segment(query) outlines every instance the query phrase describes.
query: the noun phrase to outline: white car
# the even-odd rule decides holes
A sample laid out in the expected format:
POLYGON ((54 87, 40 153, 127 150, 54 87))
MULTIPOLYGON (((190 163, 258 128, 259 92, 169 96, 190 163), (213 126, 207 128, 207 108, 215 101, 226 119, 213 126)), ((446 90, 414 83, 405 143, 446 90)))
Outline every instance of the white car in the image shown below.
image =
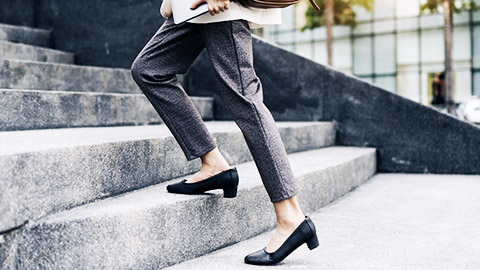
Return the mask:
POLYGON ((466 102, 463 112, 464 119, 470 122, 476 123, 480 123, 480 99, 473 99, 466 102))

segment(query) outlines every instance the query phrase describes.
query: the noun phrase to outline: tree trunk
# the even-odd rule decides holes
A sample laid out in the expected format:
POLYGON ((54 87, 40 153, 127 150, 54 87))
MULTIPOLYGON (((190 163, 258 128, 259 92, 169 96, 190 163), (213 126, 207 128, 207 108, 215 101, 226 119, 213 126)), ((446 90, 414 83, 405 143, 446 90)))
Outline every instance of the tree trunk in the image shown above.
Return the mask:
POLYGON ((445 25, 444 29, 445 45, 445 76, 446 104, 448 112, 452 114, 454 113, 453 83, 452 55, 453 28, 453 20, 452 11, 450 7, 450 0, 442 0, 442 4, 444 12, 444 21, 445 25))
POLYGON ((329 66, 333 66, 333 36, 332 32, 334 23, 334 4, 333 0, 325 0, 325 19, 326 19, 325 23, 327 35, 326 40, 327 50, 328 64, 329 66))

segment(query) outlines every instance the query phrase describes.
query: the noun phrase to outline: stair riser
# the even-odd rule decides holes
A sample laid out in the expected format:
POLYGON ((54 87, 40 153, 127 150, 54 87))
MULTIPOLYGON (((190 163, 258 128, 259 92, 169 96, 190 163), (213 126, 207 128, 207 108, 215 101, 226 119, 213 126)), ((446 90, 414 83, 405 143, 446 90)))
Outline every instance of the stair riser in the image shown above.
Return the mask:
MULTIPOLYGON (((0 222, 0 232, 22 224, 26 220, 39 219, 47 214, 76 206, 92 200, 160 183, 173 178, 192 173, 200 169, 200 159, 189 163, 172 135, 166 138, 160 138, 138 141, 118 142, 105 144, 57 149, 46 151, 10 155, 0 157, 0 164, 6 164, 0 168, 0 182, 5 184, 0 187, 0 212, 4 214, 0 222)), ((280 133, 289 153, 319 148, 332 145, 335 139, 333 124, 327 122, 326 125, 315 125, 293 128, 280 128, 280 133)), ((252 157, 245 142, 242 132, 212 133, 220 150, 231 165, 251 161, 252 157)))
MULTIPOLYGON (((67 220, 53 217, 40 223, 29 226, 24 230, 22 243, 19 247, 18 259, 20 268, 34 269, 42 264, 55 262, 54 267, 59 269, 68 268, 136 269, 159 268, 200 256, 220 248, 250 238, 275 227, 275 217, 272 206, 262 185, 248 189, 241 189, 237 198, 233 200, 223 198, 219 195, 192 199, 167 207, 157 208, 153 205, 146 205, 142 208, 129 209, 99 216, 92 215, 87 218, 75 217, 71 220, 67 220)), ((299 189, 302 206, 305 213, 309 213, 340 197, 353 188, 369 179, 375 172, 376 164, 374 151, 348 162, 319 170, 296 178, 299 189)), ((255 249, 245 251, 245 255, 255 249)))
POLYGON ((89 66, 80 66, 52 63, 48 63, 32 62, 16 60, 4 60, 0 62, 0 88, 17 89, 50 90, 96 92, 127 93, 142 93, 131 77, 130 70, 126 69, 93 67, 89 66))
POLYGON ((0 58, 7 59, 25 60, 55 63, 74 64, 74 55, 70 53, 57 51, 26 45, 0 41, 0 58))
MULTIPOLYGON (((130 125, 138 125, 162 123, 161 119, 147 98, 143 95, 117 95, 85 93, 73 93, 53 91, 28 91, 0 90, 0 131, 55 128, 97 126, 130 125)), ((203 119, 208 120, 213 119, 213 99, 191 97, 203 119)))
POLYGON ((32 45, 46 47, 50 47, 50 36, 51 32, 47 30, 38 29, 34 29, 27 27, 6 25, 4 24, 0 24, 0 40, 4 40, 18 43, 22 43, 32 45))

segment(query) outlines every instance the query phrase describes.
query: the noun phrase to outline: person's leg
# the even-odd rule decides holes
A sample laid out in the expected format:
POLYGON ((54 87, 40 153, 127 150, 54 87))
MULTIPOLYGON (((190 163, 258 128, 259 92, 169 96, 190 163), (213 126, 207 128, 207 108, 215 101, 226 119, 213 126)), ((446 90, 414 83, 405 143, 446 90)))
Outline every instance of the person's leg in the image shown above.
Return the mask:
POLYGON ((253 67, 252 36, 246 20, 234 20, 232 21, 220 22, 205 24, 203 30, 206 48, 216 73, 216 77, 222 97, 232 116, 242 132, 269 196, 274 205, 277 216, 277 229, 272 239, 267 246, 267 252, 276 250, 305 218, 299 206, 295 196, 297 193, 293 173, 287 155, 286 150, 272 115, 263 102, 263 94, 262 85, 253 67))
POLYGON ((173 24, 173 15, 163 24, 138 55, 132 64, 131 71, 134 80, 156 110, 179 144, 188 161, 201 157, 202 161, 202 168, 189 180, 201 180, 213 175, 230 167, 219 151, 214 140, 205 125, 194 105, 177 79, 176 74, 185 74, 194 61, 205 47, 200 25, 187 23, 173 24))

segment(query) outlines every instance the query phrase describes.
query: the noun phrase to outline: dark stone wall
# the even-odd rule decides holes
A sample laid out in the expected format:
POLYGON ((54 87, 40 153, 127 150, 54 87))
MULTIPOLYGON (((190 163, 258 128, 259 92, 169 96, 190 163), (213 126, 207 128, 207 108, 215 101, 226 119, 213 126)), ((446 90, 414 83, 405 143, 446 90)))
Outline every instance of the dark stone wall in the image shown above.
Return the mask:
MULTIPOLYGON (((253 42, 254 50, 254 65, 263 87, 265 105, 269 108, 277 121, 288 120, 336 120, 338 125, 337 145, 377 147, 378 171, 383 172, 480 174, 480 128, 447 115, 425 106, 379 88, 359 79, 321 65, 287 51, 262 39, 255 38, 253 42)), ((231 115, 225 107, 214 82, 213 69, 205 51, 194 64, 185 77, 185 82, 191 94, 214 94, 217 112, 218 119, 231 119, 231 115)))
POLYGON ((35 9, 35 26, 40 28, 53 29, 52 41, 55 48, 75 53, 76 64, 99 66, 129 68, 135 57, 154 34, 165 20, 159 13, 159 8, 163 0, 67 0, 36 0, 35 9))
POLYGON ((9 24, 27 26, 34 26, 34 22, 35 18, 34 12, 35 0, 0 0, 0 23, 4 23, 9 24))

